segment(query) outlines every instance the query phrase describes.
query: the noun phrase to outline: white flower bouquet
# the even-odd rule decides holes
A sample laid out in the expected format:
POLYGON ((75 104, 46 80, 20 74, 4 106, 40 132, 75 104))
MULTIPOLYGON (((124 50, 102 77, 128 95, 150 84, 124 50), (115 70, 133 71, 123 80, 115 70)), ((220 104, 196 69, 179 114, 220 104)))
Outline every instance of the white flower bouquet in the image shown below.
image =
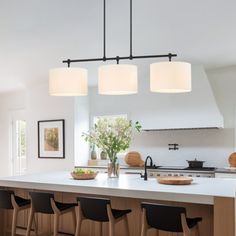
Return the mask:
POLYGON ((111 162, 115 163, 117 159, 117 154, 122 151, 124 151, 129 148, 132 139, 132 135, 133 131, 140 131, 141 127, 140 123, 138 122, 133 123, 132 121, 125 118, 118 117, 120 118, 99 118, 93 129, 87 133, 82 133, 85 140, 96 145, 99 149, 100 148, 106 152, 111 162))

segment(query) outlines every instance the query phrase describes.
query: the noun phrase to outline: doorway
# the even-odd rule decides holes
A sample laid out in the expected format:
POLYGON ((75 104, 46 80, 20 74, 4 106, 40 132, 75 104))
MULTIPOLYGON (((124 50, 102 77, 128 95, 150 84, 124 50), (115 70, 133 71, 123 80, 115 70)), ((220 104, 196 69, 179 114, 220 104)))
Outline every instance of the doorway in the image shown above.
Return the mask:
POLYGON ((12 148, 12 152, 11 171, 12 175, 22 175, 26 173, 27 169, 27 163, 26 146, 27 148, 26 141, 26 121, 24 118, 23 112, 16 112, 12 117, 12 148))

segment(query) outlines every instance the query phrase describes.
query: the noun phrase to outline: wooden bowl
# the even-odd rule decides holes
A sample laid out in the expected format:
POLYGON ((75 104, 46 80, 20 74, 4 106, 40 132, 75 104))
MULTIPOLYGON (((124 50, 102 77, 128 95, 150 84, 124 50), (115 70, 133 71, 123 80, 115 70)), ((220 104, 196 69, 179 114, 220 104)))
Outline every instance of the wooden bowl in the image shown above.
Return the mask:
POLYGON ((192 183, 193 179, 189 177, 181 176, 164 176, 162 177, 158 177, 157 179, 158 183, 162 184, 171 185, 190 185, 192 183))
POLYGON ((71 176, 76 180, 88 180, 95 179, 98 173, 98 172, 90 174, 76 174, 73 172, 71 172, 71 176))
POLYGON ((230 167, 236 167, 236 152, 232 153, 229 157, 228 161, 230 165, 230 167))
POLYGON ((135 151, 131 151, 133 152, 128 152, 125 157, 125 160, 126 164, 132 167, 142 167, 144 166, 144 162, 141 158, 141 157, 140 153, 139 153, 135 151))

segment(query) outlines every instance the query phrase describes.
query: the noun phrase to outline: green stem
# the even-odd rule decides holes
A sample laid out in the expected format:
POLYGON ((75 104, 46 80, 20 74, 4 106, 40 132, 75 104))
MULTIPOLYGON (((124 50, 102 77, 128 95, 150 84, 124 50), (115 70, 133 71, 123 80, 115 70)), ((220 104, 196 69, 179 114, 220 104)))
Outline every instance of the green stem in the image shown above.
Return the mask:
POLYGON ((108 152, 107 153, 110 161, 114 163, 116 162, 117 158, 117 153, 113 153, 115 152, 111 149, 112 150, 108 149, 104 151, 108 152))

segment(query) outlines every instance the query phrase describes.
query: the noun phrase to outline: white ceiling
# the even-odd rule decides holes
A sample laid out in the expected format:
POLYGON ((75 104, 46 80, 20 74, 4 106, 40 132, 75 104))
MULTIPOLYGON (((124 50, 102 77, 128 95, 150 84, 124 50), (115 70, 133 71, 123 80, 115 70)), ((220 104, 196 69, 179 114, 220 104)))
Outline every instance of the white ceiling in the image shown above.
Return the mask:
MULTIPOLYGON (((69 58, 82 58, 102 56, 102 20, 103 0, 0 0, 0 93, 21 88, 26 85, 42 81, 47 81, 49 68, 63 66, 61 60, 69 58)), ((211 0, 197 1, 191 0, 133 0, 133 13, 134 17, 133 28, 133 50, 135 55, 141 54, 160 54, 172 52, 178 54, 178 60, 183 60, 204 65, 207 68, 221 67, 236 64, 236 32, 235 28, 236 18, 236 0, 211 0)), ((107 0, 107 18, 108 22, 107 35, 107 56, 125 56, 129 54, 129 0, 107 0)), ((99 63, 74 64, 73 66, 83 66, 89 69, 89 80, 92 85, 96 83, 97 77, 97 67, 99 63)), ((133 61, 140 66, 140 77, 147 77, 149 63, 154 60, 133 61)))

